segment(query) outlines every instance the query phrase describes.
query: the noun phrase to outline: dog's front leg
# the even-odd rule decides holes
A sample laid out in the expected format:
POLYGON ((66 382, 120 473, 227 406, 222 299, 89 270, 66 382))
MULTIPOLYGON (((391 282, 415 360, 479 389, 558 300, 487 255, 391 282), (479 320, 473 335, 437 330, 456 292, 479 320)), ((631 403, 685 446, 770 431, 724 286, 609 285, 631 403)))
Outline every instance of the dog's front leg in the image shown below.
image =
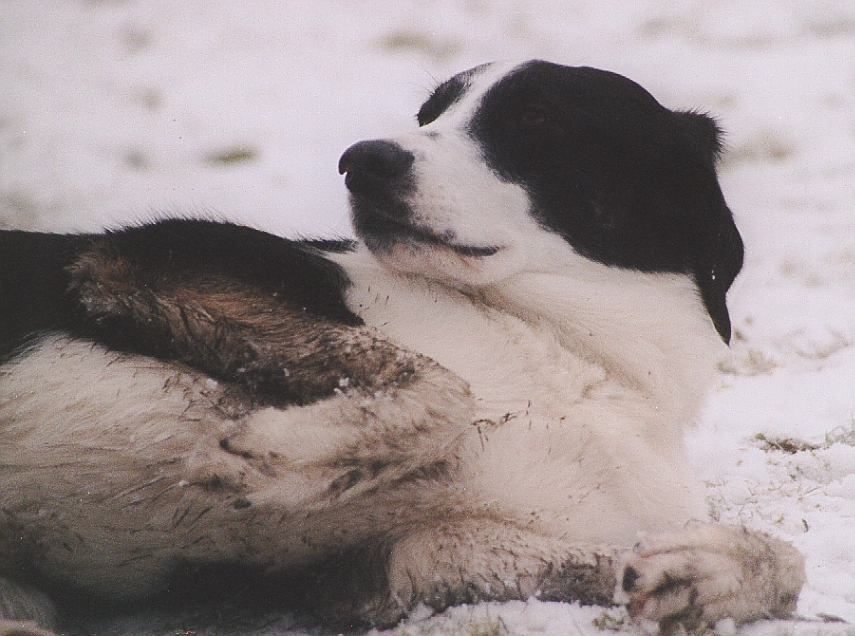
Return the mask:
POLYGON ((354 552, 332 561, 314 578, 318 596, 314 603, 326 618, 349 617, 353 624, 366 623, 377 626, 389 626, 404 617, 419 603, 439 611, 454 605, 484 601, 525 600, 532 597, 546 600, 577 601, 589 604, 611 604, 615 583, 613 549, 592 545, 568 546, 566 542, 527 530, 513 523, 481 518, 462 518, 414 528, 404 536, 370 551, 354 552))
POLYGON ((394 485, 396 481, 416 476, 424 480, 431 473, 452 474, 456 468, 455 452, 470 427, 472 416, 472 399, 465 384, 453 374, 425 358, 412 356, 414 371, 405 383, 392 385, 370 392, 358 389, 343 389, 332 396, 305 406, 269 407, 255 411, 242 418, 220 442, 222 449, 246 459, 266 474, 276 475, 254 493, 253 500, 276 504, 283 475, 313 475, 311 482, 302 486, 305 503, 338 502, 365 491, 394 485))

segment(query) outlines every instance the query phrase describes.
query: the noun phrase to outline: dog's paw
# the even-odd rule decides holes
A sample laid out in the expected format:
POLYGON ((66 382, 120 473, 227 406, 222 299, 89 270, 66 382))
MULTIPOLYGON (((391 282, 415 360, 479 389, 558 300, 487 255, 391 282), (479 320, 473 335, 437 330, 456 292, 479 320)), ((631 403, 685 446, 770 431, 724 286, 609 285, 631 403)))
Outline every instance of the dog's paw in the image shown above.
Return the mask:
POLYGON ((631 618, 657 621, 663 634, 671 632, 679 625, 691 632, 727 617, 739 623, 766 618, 788 618, 794 611, 799 592, 805 580, 803 557, 791 545, 761 533, 752 532, 740 527, 711 524, 693 523, 681 531, 656 536, 642 542, 625 561, 619 576, 615 600, 627 604, 631 618))

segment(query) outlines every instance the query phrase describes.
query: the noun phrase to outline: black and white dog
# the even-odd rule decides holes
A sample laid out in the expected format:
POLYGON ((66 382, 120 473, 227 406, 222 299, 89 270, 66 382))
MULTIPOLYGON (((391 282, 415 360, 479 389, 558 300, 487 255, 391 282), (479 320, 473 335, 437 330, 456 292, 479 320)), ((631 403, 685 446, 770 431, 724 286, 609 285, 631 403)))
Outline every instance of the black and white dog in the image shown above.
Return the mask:
POLYGON ((435 608, 487 599, 539 599, 628 604, 631 616, 692 628, 727 616, 739 621, 791 615, 804 579, 802 558, 790 545, 757 532, 705 522, 705 506, 683 452, 682 432, 694 422, 731 328, 724 295, 742 266, 742 243, 716 179, 719 129, 705 114, 667 110, 637 84, 610 72, 537 62, 482 65, 441 83, 420 109, 415 132, 354 145, 341 156, 358 242, 290 241, 237 225, 195 220, 169 220, 97 235, 56 235, 6 231, 0 238, 0 605, 7 621, 30 619, 53 626, 52 594, 129 600, 157 594, 178 575, 211 564, 239 565, 297 581, 313 610, 333 620, 391 625, 419 603, 435 608))

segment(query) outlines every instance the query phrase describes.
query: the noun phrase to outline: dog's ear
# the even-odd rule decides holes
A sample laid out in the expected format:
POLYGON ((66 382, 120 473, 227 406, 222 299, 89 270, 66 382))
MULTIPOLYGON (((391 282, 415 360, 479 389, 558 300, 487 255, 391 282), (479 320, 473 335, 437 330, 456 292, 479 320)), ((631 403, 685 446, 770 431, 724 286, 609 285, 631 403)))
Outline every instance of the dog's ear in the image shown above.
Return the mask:
POLYGON ((706 307, 718 332, 725 341, 730 342, 731 324, 726 302, 726 294, 743 265, 744 245, 730 210, 726 204, 717 181, 715 167, 723 149, 723 134, 716 121, 706 114, 691 111, 677 113, 685 137, 691 144, 695 157, 705 164, 711 180, 710 187, 703 189, 703 200, 695 203, 702 206, 701 214, 705 230, 704 244, 694 265, 694 275, 706 307))
POLYGON ((715 166, 722 153, 724 147, 722 130, 714 118, 707 114, 696 111, 685 111, 676 113, 683 127, 683 132, 692 142, 697 152, 711 165, 715 166))
POLYGON ((707 309, 719 334, 725 342, 730 343, 731 324, 726 301, 726 293, 734 281, 742 266, 744 254, 744 246, 739 232, 734 222, 732 214, 722 198, 715 220, 711 223, 707 249, 695 266, 695 279, 707 309))

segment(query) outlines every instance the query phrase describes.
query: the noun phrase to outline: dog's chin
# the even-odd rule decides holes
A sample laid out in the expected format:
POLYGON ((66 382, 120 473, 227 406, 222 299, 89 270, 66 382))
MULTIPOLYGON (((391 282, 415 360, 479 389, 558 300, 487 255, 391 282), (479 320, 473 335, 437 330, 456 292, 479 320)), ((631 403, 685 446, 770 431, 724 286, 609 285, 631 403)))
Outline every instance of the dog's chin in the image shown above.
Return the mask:
POLYGON ((506 276, 507 247, 492 245, 471 244, 454 240, 421 228, 396 222, 383 224, 382 231, 364 231, 359 231, 358 235, 375 257, 388 268, 397 272, 421 277, 457 286, 485 285, 506 276))

